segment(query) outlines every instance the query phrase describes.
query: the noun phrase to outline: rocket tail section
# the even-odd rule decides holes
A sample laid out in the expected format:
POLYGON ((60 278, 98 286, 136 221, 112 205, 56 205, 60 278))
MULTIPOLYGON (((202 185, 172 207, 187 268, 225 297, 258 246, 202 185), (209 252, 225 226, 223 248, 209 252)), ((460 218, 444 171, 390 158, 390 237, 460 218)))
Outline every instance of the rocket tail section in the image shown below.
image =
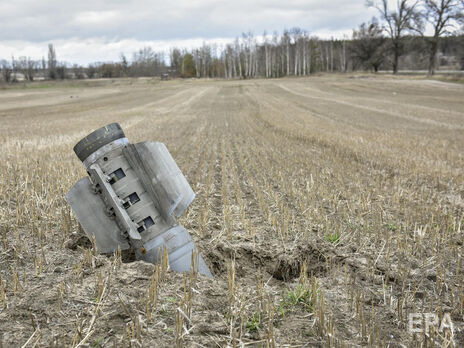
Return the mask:
POLYGON ((109 253, 117 251, 119 246, 122 250, 126 250, 130 248, 129 243, 122 237, 120 229, 116 221, 105 213, 106 207, 99 195, 94 192, 90 181, 88 177, 84 177, 76 183, 66 195, 66 200, 71 207, 79 222, 83 228, 89 239, 95 238, 96 245, 99 252, 104 253, 109 253))

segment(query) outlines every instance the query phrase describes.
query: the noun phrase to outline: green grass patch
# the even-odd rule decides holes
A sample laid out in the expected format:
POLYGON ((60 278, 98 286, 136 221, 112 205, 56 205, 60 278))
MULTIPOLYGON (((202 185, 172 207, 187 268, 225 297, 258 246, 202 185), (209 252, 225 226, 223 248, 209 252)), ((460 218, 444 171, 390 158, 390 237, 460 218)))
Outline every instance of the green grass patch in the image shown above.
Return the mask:
POLYGON ((250 332, 254 332, 259 330, 261 325, 261 317, 260 313, 254 313, 254 315, 247 320, 246 327, 250 332))
POLYGON ((331 243, 335 244, 339 242, 340 238, 340 234, 336 232, 336 233, 331 234, 327 234, 325 237, 326 240, 331 243))
POLYGON ((298 308, 308 312, 312 312, 314 304, 315 296, 310 288, 302 284, 298 284, 295 289, 288 291, 284 296, 280 304, 280 311, 283 316, 287 311, 292 311, 298 308))

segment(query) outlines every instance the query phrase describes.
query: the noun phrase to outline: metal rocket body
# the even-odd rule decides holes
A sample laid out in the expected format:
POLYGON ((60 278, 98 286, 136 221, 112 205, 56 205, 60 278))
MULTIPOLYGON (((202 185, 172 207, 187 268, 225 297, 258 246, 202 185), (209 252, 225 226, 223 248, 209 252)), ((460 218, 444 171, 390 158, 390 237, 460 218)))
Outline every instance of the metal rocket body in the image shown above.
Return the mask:
POLYGON ((66 198, 81 225, 89 238, 94 238, 99 252, 106 253, 133 248, 137 259, 153 263, 160 263, 164 252, 168 253, 170 268, 178 272, 188 271, 191 267, 192 253, 198 257, 195 263, 199 273, 213 277, 201 255, 194 253, 194 244, 187 230, 176 221, 186 210, 196 196, 164 144, 157 142, 146 142, 130 144, 119 124, 114 123, 93 132, 76 144, 74 150, 83 163, 89 175, 77 182, 67 194, 66 198))

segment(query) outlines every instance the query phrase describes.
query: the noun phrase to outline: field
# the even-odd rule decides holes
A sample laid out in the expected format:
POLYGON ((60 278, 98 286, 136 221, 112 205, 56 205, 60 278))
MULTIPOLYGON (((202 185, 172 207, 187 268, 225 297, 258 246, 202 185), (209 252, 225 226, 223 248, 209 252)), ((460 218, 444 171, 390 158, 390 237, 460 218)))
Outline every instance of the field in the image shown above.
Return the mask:
POLYGON ((215 347, 230 346, 296 347, 323 346, 464 346, 464 257, 464 85, 416 78, 362 75, 331 75, 297 79, 230 81, 128 79, 36 84, 0 90, 0 347, 35 346, 215 347), (130 255, 99 255, 80 229, 63 196, 86 172, 72 150, 75 143, 94 129, 118 121, 131 142, 154 140, 164 142, 198 195, 180 222, 189 230, 215 277, 213 281, 197 274, 177 274, 161 266, 132 261, 130 255), (432 325, 427 334, 409 332, 409 316, 415 313, 438 314, 437 323, 453 324, 453 330, 432 325))

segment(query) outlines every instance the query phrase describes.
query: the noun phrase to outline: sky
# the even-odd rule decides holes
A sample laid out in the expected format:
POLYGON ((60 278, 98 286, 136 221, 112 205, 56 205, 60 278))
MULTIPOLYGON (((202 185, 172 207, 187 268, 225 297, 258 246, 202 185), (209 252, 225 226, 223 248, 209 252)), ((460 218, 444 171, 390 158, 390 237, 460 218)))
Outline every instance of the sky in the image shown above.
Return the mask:
POLYGON ((87 64, 93 62, 118 61, 122 52, 130 59, 132 52, 149 45, 156 51, 168 52, 170 47, 192 48, 201 46, 203 42, 225 44, 233 40, 242 33, 252 31, 256 37, 261 35, 266 31, 269 35, 276 31, 280 33, 286 28, 299 27, 306 30, 311 34, 323 38, 336 38, 351 37, 353 28, 377 15, 376 10, 365 6, 365 0, 235 0, 231 1, 195 0, 82 0, 75 1, 54 0, 0 0, 0 59, 25 56, 37 59, 47 55, 47 47, 50 42, 54 44, 58 60, 70 63, 87 64))

